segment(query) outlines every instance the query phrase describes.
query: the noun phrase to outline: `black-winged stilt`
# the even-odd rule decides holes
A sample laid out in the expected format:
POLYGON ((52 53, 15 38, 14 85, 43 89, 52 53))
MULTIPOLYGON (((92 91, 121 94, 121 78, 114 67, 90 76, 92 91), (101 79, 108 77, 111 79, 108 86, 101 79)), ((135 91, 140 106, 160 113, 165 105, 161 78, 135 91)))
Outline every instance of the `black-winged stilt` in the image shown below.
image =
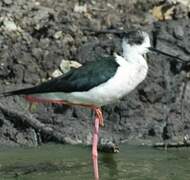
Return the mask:
POLYGON ((93 62, 85 64, 77 69, 73 69, 69 72, 61 76, 48 81, 34 87, 16 90, 15 91, 5 92, 0 95, 1 96, 23 95, 28 100, 32 102, 47 103, 45 102, 51 103, 73 105, 78 105, 91 108, 95 111, 95 121, 92 144, 92 154, 94 173, 95 179, 99 180, 98 163, 98 154, 97 149, 99 129, 99 124, 103 126, 103 119, 102 112, 100 108, 105 105, 112 103, 123 97, 131 91, 140 83, 145 79, 148 69, 147 63, 143 55, 147 53, 150 50, 172 57, 176 58, 181 61, 183 61, 182 59, 175 57, 169 54, 155 49, 151 47, 149 37, 147 33, 139 30, 137 31, 132 31, 124 34, 122 43, 123 53, 122 55, 114 54, 114 56, 106 57, 102 57, 93 62))

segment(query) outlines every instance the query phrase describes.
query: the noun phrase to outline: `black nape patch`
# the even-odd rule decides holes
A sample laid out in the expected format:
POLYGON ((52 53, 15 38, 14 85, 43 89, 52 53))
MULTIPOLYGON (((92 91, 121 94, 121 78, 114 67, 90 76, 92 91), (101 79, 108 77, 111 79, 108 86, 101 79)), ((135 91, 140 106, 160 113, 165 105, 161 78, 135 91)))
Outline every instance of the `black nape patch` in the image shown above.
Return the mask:
POLYGON ((135 45, 141 45, 143 43, 144 39, 144 33, 143 35, 142 31, 131 31, 125 34, 125 39, 126 39, 128 44, 133 45, 137 44, 135 45))

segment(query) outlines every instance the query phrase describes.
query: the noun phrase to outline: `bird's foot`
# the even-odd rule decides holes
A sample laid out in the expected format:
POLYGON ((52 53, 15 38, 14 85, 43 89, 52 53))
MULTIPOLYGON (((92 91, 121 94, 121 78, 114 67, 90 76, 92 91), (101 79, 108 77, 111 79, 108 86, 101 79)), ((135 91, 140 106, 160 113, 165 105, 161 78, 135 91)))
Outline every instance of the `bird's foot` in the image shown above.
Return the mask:
POLYGON ((97 107, 95 109, 96 116, 98 117, 100 126, 104 127, 102 126, 104 126, 104 121, 102 112, 101 108, 97 107))

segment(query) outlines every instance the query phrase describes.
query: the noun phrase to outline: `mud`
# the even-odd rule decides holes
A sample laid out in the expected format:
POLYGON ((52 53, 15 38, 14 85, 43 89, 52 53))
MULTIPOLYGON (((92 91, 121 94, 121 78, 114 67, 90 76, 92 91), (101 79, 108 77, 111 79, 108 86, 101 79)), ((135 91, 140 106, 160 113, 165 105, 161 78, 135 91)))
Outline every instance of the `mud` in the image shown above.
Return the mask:
MULTIPOLYGON (((23 87, 28 87, 39 83, 50 78, 55 69, 57 69, 63 59, 79 61, 82 64, 86 62, 95 60, 97 54, 111 54, 116 51, 121 53, 120 38, 112 34, 102 34, 84 31, 87 27, 93 30, 110 29, 131 30, 129 29, 140 28, 146 30, 151 36, 155 46, 161 50, 165 51, 185 59, 189 61, 190 49, 189 45, 190 39, 190 27, 189 12, 176 5, 176 12, 171 20, 159 22, 151 15, 150 11, 154 6, 159 4, 160 1, 132 1, 126 2, 125 0, 113 1, 97 1, 87 2, 87 8, 82 0, 78 6, 76 1, 41 0, 37 1, 31 0, 27 1, 21 0, 3 0, 0 5, 0 91, 11 90, 23 87), (78 8, 80 4, 82 10, 78 8)), ((173 61, 161 55, 153 54, 149 54, 147 58, 149 63, 149 73, 147 78, 139 87, 119 102, 103 108, 105 120, 105 127, 101 129, 101 141, 116 142, 128 142, 138 144, 151 144, 156 142, 175 141, 183 141, 184 137, 188 137, 190 133, 190 113, 189 108, 190 100, 189 93, 190 89, 189 80, 189 72, 190 66, 173 61)), ((1 144, 34 146, 51 141, 74 144, 81 143, 91 145, 93 116, 91 111, 82 108, 52 105, 34 105, 31 112, 28 111, 28 103, 20 97, 10 97, 0 99, 0 140, 1 144)))

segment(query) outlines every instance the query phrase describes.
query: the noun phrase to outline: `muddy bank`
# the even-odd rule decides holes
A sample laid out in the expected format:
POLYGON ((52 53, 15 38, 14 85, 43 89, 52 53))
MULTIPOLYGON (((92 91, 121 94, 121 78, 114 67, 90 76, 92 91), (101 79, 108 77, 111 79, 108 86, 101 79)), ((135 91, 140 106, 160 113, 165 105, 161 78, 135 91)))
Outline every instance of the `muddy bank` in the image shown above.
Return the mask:
MULTIPOLYGON (((137 1, 132 3, 124 1, 101 1, 77 4, 77 1, 45 1, 41 0, 37 1, 32 0, 28 1, 21 0, 13 1, 4 0, 0 4, 1 9, 0 28, 0 91, 10 90, 35 85, 50 78, 54 70, 58 68, 62 60, 74 60, 82 63, 95 60, 97 54, 111 54, 116 51, 121 53, 120 41, 119 37, 109 34, 100 34, 83 31, 86 27, 97 30, 104 29, 122 29, 141 28, 148 31, 153 40, 153 44, 160 49, 185 59, 189 61, 190 49, 189 45, 190 39, 190 21, 188 15, 188 10, 182 10, 181 5, 175 7, 175 12, 168 21, 159 21, 151 15, 151 11, 155 5, 159 4, 159 1, 137 1)), ((183 141, 184 137, 188 137, 190 133, 189 106, 190 101, 189 92, 189 66, 184 66, 180 63, 167 61, 166 57, 155 54, 149 54, 147 58, 150 66, 148 76, 144 82, 134 91, 118 103, 103 108, 105 120, 105 127, 101 129, 101 141, 132 142, 150 144, 153 142, 172 141, 183 141)), ((79 143, 90 144, 92 136, 92 118, 93 114, 88 110, 81 108, 52 105, 34 105, 30 113, 28 110, 28 103, 20 97, 12 97, 0 100, 0 143, 11 145, 19 145, 36 146, 41 143, 45 143, 51 141, 74 144, 79 143)))

